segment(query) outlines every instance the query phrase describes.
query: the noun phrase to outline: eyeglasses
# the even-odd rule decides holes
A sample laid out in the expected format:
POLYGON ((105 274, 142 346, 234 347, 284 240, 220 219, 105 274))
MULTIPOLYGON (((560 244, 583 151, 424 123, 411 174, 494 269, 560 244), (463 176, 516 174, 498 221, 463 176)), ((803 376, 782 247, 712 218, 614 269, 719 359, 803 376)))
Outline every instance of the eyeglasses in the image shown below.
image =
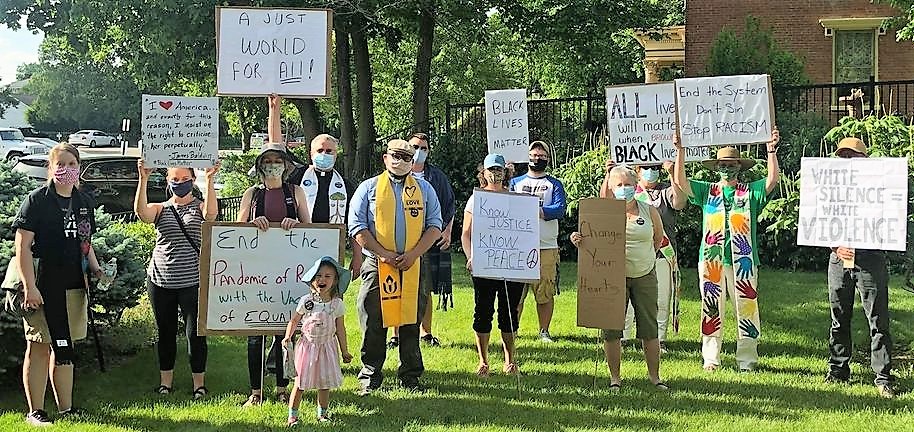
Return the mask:
POLYGON ((407 153, 397 152, 388 152, 387 154, 392 158, 396 160, 405 161, 410 161, 412 160, 412 156, 407 153))

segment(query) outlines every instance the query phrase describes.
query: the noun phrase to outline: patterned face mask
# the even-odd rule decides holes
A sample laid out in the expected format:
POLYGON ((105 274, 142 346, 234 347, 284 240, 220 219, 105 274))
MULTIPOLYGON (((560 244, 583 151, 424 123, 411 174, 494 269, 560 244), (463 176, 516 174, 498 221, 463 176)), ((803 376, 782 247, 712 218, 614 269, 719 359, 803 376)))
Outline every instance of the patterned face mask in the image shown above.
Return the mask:
POLYGON ((56 183, 66 186, 75 185, 77 182, 79 174, 79 168, 75 168, 63 166, 59 166, 54 173, 54 179, 56 183))
POLYGON ((262 165, 262 169, 266 177, 278 178, 282 176, 285 170, 285 163, 266 163, 262 165))

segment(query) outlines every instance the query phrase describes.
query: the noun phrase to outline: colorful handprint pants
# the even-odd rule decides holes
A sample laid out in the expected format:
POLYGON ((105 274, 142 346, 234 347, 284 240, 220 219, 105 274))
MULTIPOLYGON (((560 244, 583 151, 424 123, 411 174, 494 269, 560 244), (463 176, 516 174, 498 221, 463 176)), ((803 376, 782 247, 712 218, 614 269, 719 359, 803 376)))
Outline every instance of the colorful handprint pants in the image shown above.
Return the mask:
MULTIPOLYGON (((756 302, 745 299, 742 292, 736 287, 733 266, 721 266, 721 290, 717 292, 702 291, 703 306, 702 311, 702 353, 704 366, 713 365, 720 365, 720 356, 722 344, 722 331, 726 301, 725 297, 729 296, 733 304, 737 323, 739 323, 739 336, 736 342, 736 351, 735 355, 738 365, 742 369, 752 369, 758 361, 758 334, 760 330, 759 314, 756 302)), ((706 271, 704 262, 700 262, 698 271, 703 275, 706 271)))

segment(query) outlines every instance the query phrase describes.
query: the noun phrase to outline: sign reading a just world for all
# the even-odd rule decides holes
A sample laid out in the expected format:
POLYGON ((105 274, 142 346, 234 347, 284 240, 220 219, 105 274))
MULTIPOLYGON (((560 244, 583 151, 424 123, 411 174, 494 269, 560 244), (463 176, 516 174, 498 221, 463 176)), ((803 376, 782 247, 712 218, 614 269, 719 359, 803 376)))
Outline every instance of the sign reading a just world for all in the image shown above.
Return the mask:
POLYGON ((524 194, 494 192, 476 189, 473 194, 472 255, 472 275, 478 277, 523 281, 539 280, 540 271, 539 252, 539 199, 535 196, 524 194))
POLYGON ((769 141, 774 124, 773 111, 773 100, 769 75, 742 75, 679 79, 675 80, 677 112, 681 140, 684 147, 701 146, 714 146, 761 143, 769 141))
POLYGON ((625 201, 610 199, 584 199, 579 202, 579 223, 578 230, 583 237, 578 253, 578 270, 577 325, 581 327, 615 330, 623 330, 626 310, 625 250, 626 226, 625 201))
POLYGON ((142 95, 142 154, 146 167, 151 168, 180 166, 185 167, 204 168, 213 166, 219 161, 218 144, 219 100, 215 97, 190 97, 142 95))
MULTIPOLYGON (((673 135, 676 129, 675 86, 672 82, 658 84, 632 85, 607 87, 605 91, 606 95, 607 116, 611 156, 616 164, 649 165, 675 160, 677 150, 673 144, 673 135)), ((710 158, 710 149, 705 147, 686 148, 686 161, 698 161, 710 158)))
POLYGON ((225 96, 261 96, 275 93, 284 96, 293 96, 305 98, 326 97, 330 95, 330 30, 332 26, 332 11, 328 9, 285 9, 217 7, 216 13, 217 51, 217 94, 225 96))
POLYGON ((344 233, 340 226, 325 224, 300 224, 288 231, 281 229, 278 224, 272 224, 270 229, 262 231, 247 223, 207 223, 203 227, 198 323, 198 331, 203 334, 259 335, 283 333, 301 296, 311 291, 309 282, 303 276, 318 258, 329 255, 341 262, 343 253, 344 233))
POLYGON ((907 160, 903 158, 802 158, 801 163, 801 176, 798 233, 798 244, 807 246, 840 247, 862 249, 906 251, 908 184, 907 160))
POLYGON ((529 161, 529 137, 526 89, 512 89, 510 90, 490 90, 485 92, 486 124, 488 150, 489 154, 497 153, 503 155, 508 163, 529 161))

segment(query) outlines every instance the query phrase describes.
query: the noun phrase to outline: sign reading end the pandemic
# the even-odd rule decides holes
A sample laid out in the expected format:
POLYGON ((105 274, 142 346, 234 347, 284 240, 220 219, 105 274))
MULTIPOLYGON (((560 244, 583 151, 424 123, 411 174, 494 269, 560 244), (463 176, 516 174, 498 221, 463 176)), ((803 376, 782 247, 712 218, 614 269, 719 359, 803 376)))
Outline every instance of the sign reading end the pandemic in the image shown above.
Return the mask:
MULTIPOLYGON (((673 143, 673 136, 676 130, 675 85, 671 83, 615 86, 605 88, 608 113, 607 117, 611 156, 616 164, 641 165, 653 165, 676 159, 676 149, 673 143)), ((710 158, 710 149, 706 147, 686 148, 686 161, 698 161, 710 158)))
POLYGON ((476 277, 522 281, 534 281, 540 279, 539 238, 539 199, 532 195, 503 192, 494 192, 476 189, 473 194, 472 255, 472 275, 476 277))
POLYGON ((623 330, 625 322, 626 304, 625 254, 626 230, 625 201, 612 199, 584 199, 579 202, 579 222, 578 231, 584 237, 578 251, 578 267, 577 326, 582 327, 613 330, 623 330))
POLYGON ((343 255, 344 233, 340 226, 327 224, 300 224, 288 231, 282 229, 275 223, 265 232, 248 223, 207 223, 203 225, 198 322, 198 334, 262 335, 283 333, 301 296, 310 292, 309 282, 303 277, 316 260, 324 256, 332 256, 339 261, 343 255))
POLYGON ((286 9, 217 7, 216 13, 217 71, 217 93, 222 96, 262 96, 274 93, 283 96, 293 96, 303 98, 328 97, 330 93, 330 32, 332 28, 332 11, 328 9, 286 9))
POLYGON ((178 166, 182 167, 205 168, 214 166, 219 161, 218 146, 219 99, 215 97, 190 97, 142 95, 142 155, 147 168, 171 167, 178 166))
POLYGON ((798 246, 846 247, 858 249, 906 251, 908 189, 908 167, 906 158, 803 158, 801 162, 800 197, 798 232, 798 246))
POLYGON ((741 75, 679 79, 675 80, 676 90, 676 104, 681 143, 685 147, 734 145, 769 142, 774 122, 772 93, 769 75, 741 75))
POLYGON ((508 163, 521 162, 525 163, 529 161, 529 136, 527 102, 525 89, 512 89, 510 90, 490 90, 485 92, 486 124, 488 150, 489 154, 497 153, 503 155, 508 163))

